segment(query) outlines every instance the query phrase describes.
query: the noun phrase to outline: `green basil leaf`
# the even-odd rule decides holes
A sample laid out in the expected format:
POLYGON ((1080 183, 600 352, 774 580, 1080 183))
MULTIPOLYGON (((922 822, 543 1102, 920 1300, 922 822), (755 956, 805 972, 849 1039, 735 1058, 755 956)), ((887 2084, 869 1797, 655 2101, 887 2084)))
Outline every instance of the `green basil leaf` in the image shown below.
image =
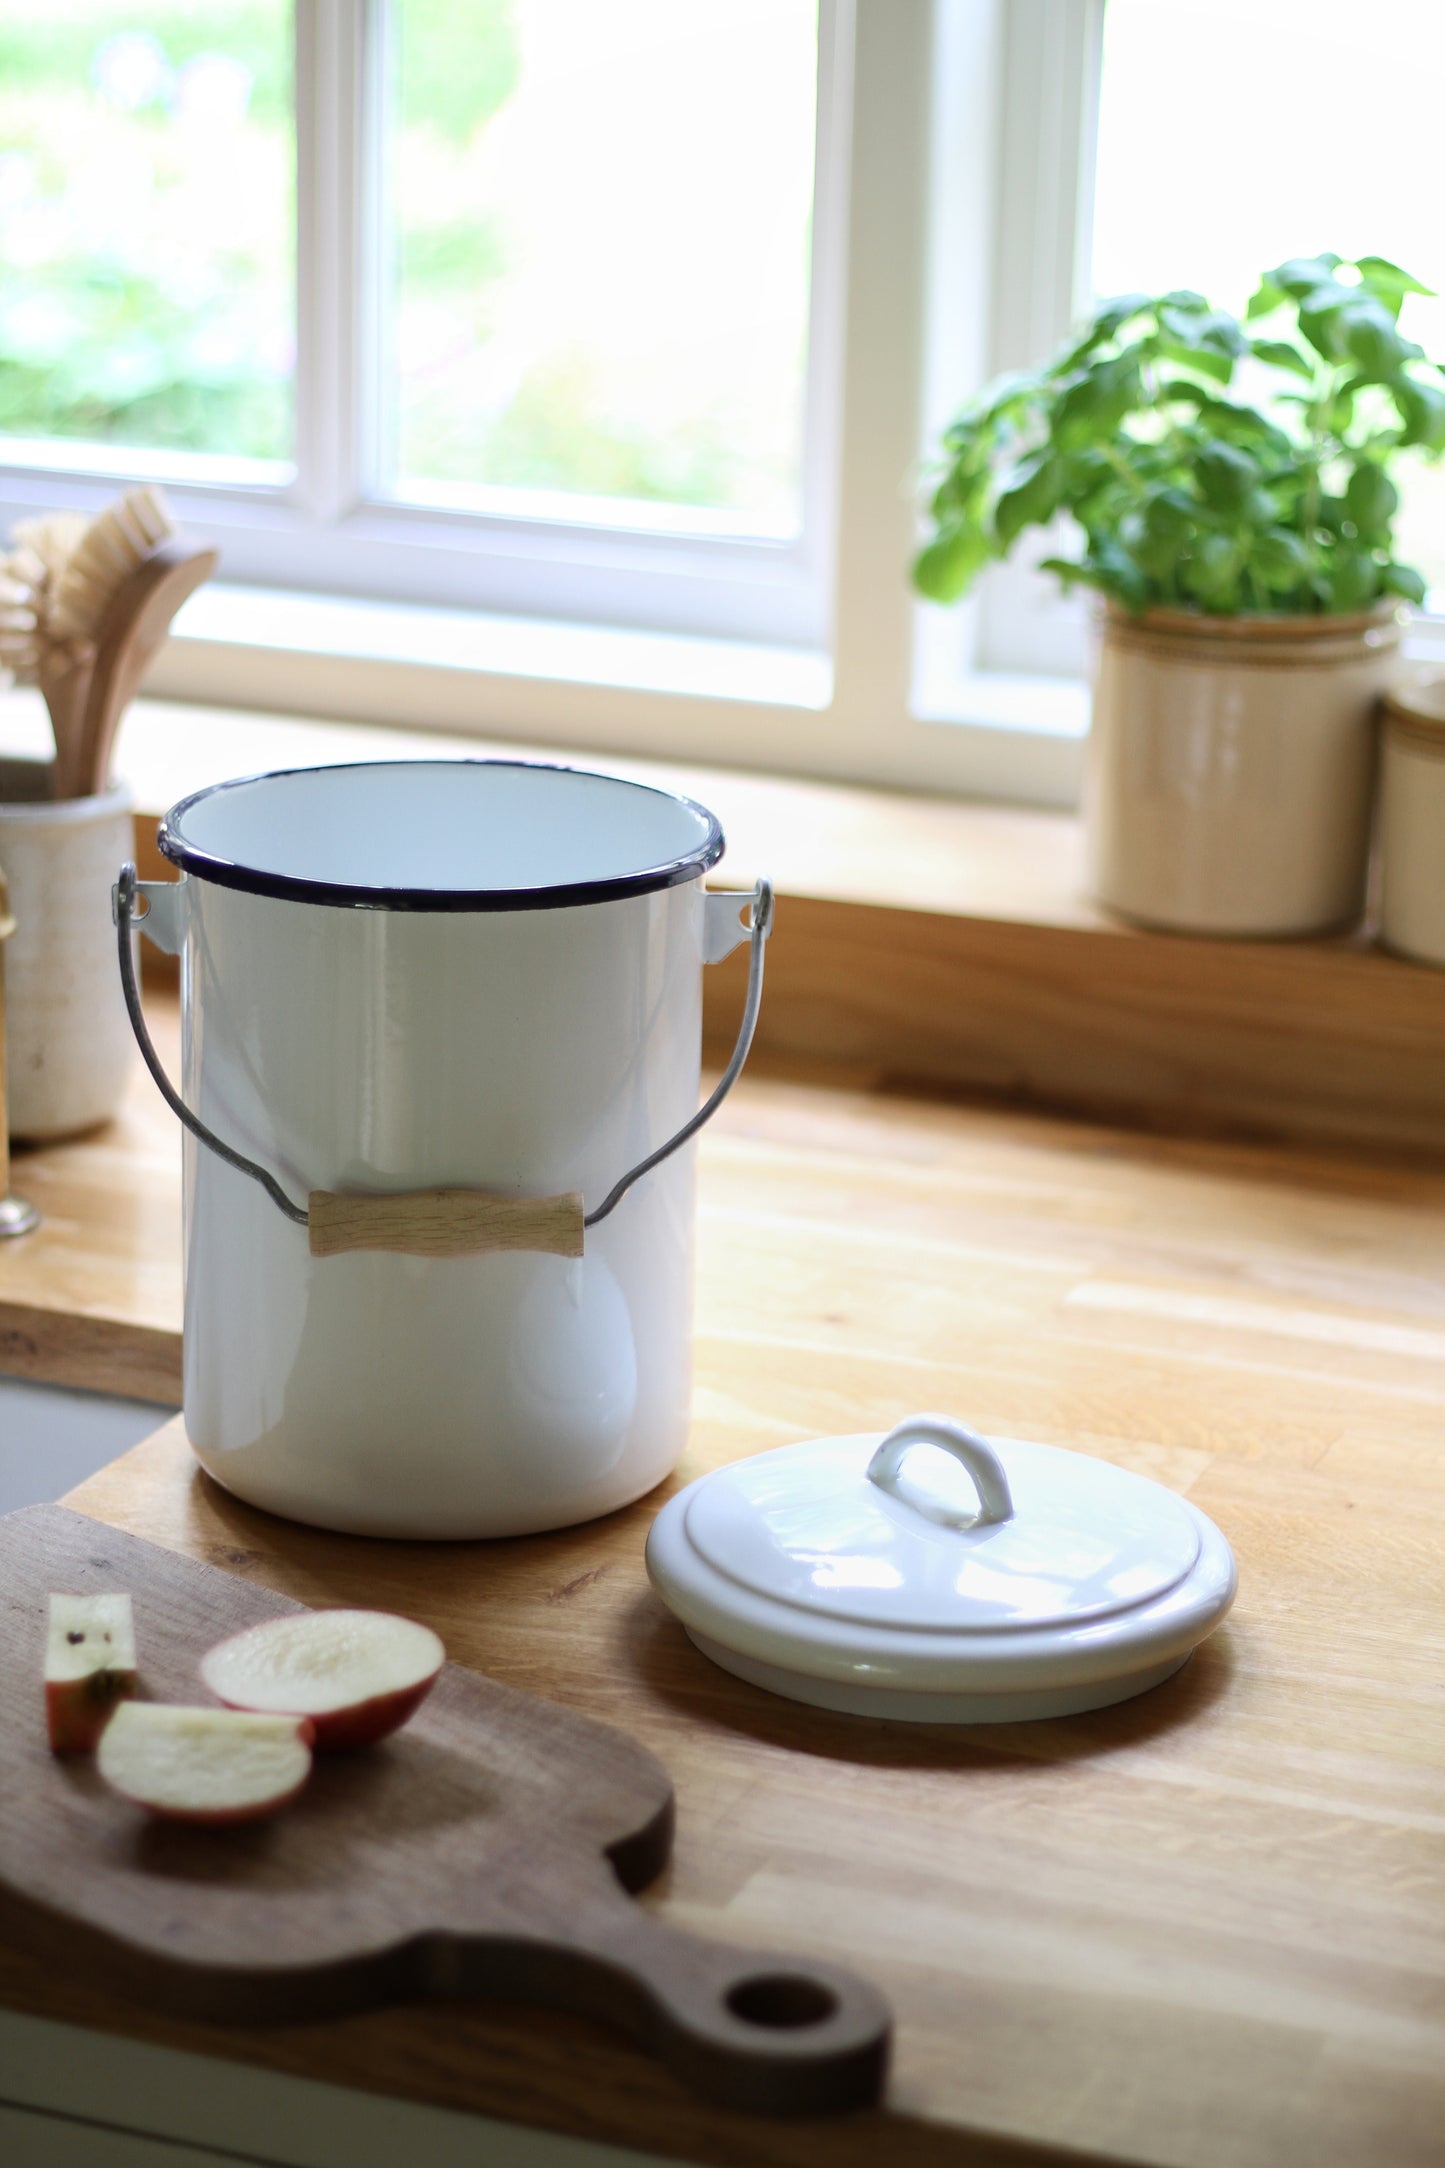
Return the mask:
POLYGON ((994 510, 994 530, 999 543, 1006 552, 1025 526, 1047 524, 1059 507, 1065 476, 1065 463, 1055 454, 1041 454, 1022 474, 1016 484, 999 497, 994 510))
POLYGON ((1197 599, 1215 607, 1231 606, 1238 596, 1240 575, 1244 560, 1240 545, 1234 537, 1221 533, 1205 534, 1181 572, 1181 580, 1187 591, 1197 599))
POLYGON ((1285 341, 1261 339, 1254 339, 1251 349, 1256 358, 1272 366, 1284 368, 1312 380, 1314 376, 1314 366, 1299 349, 1285 341))
POLYGON ((1333 275, 1343 260, 1337 255, 1326 253, 1313 258, 1291 258, 1265 275, 1264 284, 1276 288, 1291 299, 1301 300, 1320 287, 1332 287, 1338 284, 1333 275))
POLYGON ((1415 294, 1434 298, 1433 291, 1419 282, 1397 265, 1379 256, 1367 256, 1355 259, 1364 286, 1379 297, 1397 318, 1405 295, 1415 294))
POLYGON ((1191 347, 1172 339, 1161 339, 1158 345, 1159 356, 1176 364, 1196 370, 1214 382, 1227 384, 1232 377, 1233 363, 1229 357, 1208 346, 1191 347))
POLYGON ((1008 372, 988 386, 980 412, 984 419, 997 419, 1022 408, 1038 389, 1038 378, 1026 372, 1008 372))
POLYGON ((1067 375, 1084 364, 1132 318, 1153 306, 1149 296, 1142 294, 1125 294, 1104 302, 1073 343, 1060 354, 1053 366, 1054 375, 1067 375))
POLYGON ((1271 592, 1281 592, 1301 584, 1311 572, 1313 560, 1301 538, 1291 530, 1275 527, 1258 536, 1251 549, 1250 558, 1251 567, 1271 592))
POLYGON ((1335 362, 1343 360, 1346 354, 1343 320, 1343 302, 1336 300, 1323 300, 1319 304, 1301 303, 1298 318, 1300 332, 1325 360, 1335 362))
POLYGON ((1406 359, 1419 358, 1421 350, 1402 338, 1387 310, 1373 296, 1362 296, 1352 301, 1338 312, 1338 327, 1345 353, 1371 381, 1381 381, 1394 375, 1406 359))
POLYGON ((1189 402, 1203 410, 1212 404, 1214 394, 1210 384, 1182 378, 1170 378, 1162 381, 1159 387, 1160 403, 1179 402, 1189 402))
POLYGON ((1111 337, 1129 320, 1152 307, 1151 297, 1143 293, 1129 293, 1106 300, 1096 314, 1092 331, 1102 338, 1111 337))
POLYGON ((1066 451, 1113 438, 1126 415, 1138 404, 1140 395, 1138 359, 1131 349, 1121 354, 1093 364, 1062 393, 1055 406, 1051 428, 1055 444, 1066 451))
POLYGON ((913 585, 927 599, 947 605, 959 601, 989 558, 987 539, 977 526, 960 526, 944 532, 917 554, 913 567, 913 585))
POLYGON ((1145 527, 1151 535, 1184 536, 1192 531, 1196 523, 1197 506, 1181 491, 1170 487, 1151 499, 1144 510, 1145 527))
POLYGON ((1067 589, 1078 584, 1093 584, 1087 567, 1076 561, 1051 557, 1040 561, 1039 569, 1055 575, 1067 589))
MULTIPOLYGON (((1295 449, 1292 440, 1274 424, 1267 421, 1256 409, 1215 397, 1200 401, 1201 420, 1207 423, 1213 435, 1244 444, 1260 454, 1271 453, 1282 459, 1293 459, 1295 449)), ((1276 395, 1274 404, 1289 400, 1297 395, 1282 393, 1276 395)), ((1299 394, 1301 403, 1310 403, 1299 394)))
POLYGON ((1096 583, 1134 612, 1146 608, 1151 598, 1150 584, 1140 565, 1119 542, 1110 537, 1091 537, 1090 566, 1096 583))
POLYGON ((1260 470, 1256 461, 1235 446, 1218 439, 1212 439, 1197 457, 1195 472, 1200 493, 1205 503, 1218 510, 1231 510, 1239 506, 1260 481, 1260 470))
POLYGON ((1236 319, 1228 311, 1216 310, 1197 320, 1197 337, 1233 359, 1248 353, 1249 340, 1236 319))
POLYGON ((1401 267, 1384 257, 1371 255, 1355 258, 1355 266, 1363 278, 1373 281, 1377 279, 1399 285, 1403 291, 1434 298, 1434 291, 1420 283, 1401 267))
POLYGON ((1384 592, 1398 595, 1417 605, 1424 605, 1427 593, 1426 582, 1420 573, 1413 568, 1391 562, 1384 567, 1380 575, 1380 585, 1384 592))
POLYGON ((1329 606, 1336 612, 1343 613, 1363 608, 1377 597, 1380 585, 1380 568, 1368 553, 1344 546, 1332 552, 1329 573, 1329 606))
POLYGON ((956 469, 940 483, 931 500, 930 513, 940 529, 980 523, 985 509, 987 493, 987 473, 966 473, 956 469))
POLYGON ((1330 400, 1325 415, 1325 425, 1336 437, 1343 437, 1350 428, 1354 413, 1354 393, 1346 386, 1336 391, 1330 400))
POLYGON ((1158 315, 1161 333, 1188 350, 1204 347, 1233 358, 1247 351, 1248 341, 1235 319, 1225 311, 1209 311, 1201 315, 1161 306, 1158 315))
POLYGON ((1445 391, 1403 374, 1389 386, 1404 425, 1399 441, 1402 447, 1418 445, 1433 453, 1445 449, 1445 391))
POLYGON ((1272 313, 1283 305, 1287 297, 1282 289, 1266 277, 1252 296, 1246 307, 1246 321, 1252 321, 1272 313))
POLYGON ((1345 510, 1360 535, 1381 535, 1386 532, 1399 503, 1398 492, 1379 464, 1365 459, 1354 467, 1345 491, 1345 510))
POLYGON ((1145 520, 1139 520, 1137 534, 1132 531, 1125 537, 1133 557, 1143 571, 1155 582, 1167 581, 1175 570, 1184 552, 1187 537, 1182 533, 1169 533, 1151 529, 1145 520))

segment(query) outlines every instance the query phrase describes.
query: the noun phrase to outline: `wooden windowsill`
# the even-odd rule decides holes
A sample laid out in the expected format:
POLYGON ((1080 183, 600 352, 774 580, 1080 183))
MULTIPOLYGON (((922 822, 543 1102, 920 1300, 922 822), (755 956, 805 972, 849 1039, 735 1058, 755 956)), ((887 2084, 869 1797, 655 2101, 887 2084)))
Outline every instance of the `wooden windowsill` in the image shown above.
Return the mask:
MULTIPOLYGON (((966 1092, 1155 1129, 1298 1139, 1356 1149, 1445 1154, 1445 975, 1391 957, 1362 939, 1286 943, 1187 940, 1123 926, 1084 899, 1081 824, 1068 815, 673 764, 618 759, 610 768, 699 797, 721 816, 729 844, 716 884, 743 887, 767 872, 781 900, 754 1060, 814 1065, 855 1083, 966 1092)), ((121 765, 135 797, 142 874, 163 872, 153 846, 155 816, 184 794, 225 777, 278 767, 381 757, 506 753, 538 758, 538 747, 142 700, 126 720, 121 765)), ((735 1028, 745 961, 741 954, 707 976, 708 1051, 721 1052, 735 1028)), ((13 692, 0 701, 0 751, 44 753, 47 727, 37 695, 13 692)))

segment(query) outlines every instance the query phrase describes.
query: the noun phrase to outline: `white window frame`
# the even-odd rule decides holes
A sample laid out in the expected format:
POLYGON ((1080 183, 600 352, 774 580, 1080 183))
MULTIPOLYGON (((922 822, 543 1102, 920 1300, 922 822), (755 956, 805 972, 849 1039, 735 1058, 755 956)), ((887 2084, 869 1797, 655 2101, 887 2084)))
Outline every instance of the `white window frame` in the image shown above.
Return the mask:
POLYGON ((298 0, 298 459, 306 481, 240 479, 222 463, 19 448, 0 470, 0 521, 46 505, 94 504, 127 478, 164 480, 183 518, 220 542, 231 583, 194 598, 151 683, 173 695, 868 782, 1066 804, 1076 793, 1085 702, 1077 676, 1078 619, 1010 570, 992 574, 982 601, 955 613, 915 607, 907 587, 923 450, 955 407, 999 368, 1047 351, 1065 332, 1080 294, 1103 0, 820 0, 820 93, 805 535, 797 545, 710 534, 637 534, 620 522, 457 515, 379 502, 366 462, 379 356, 379 308, 368 280, 379 209, 362 147, 374 134, 386 61, 369 0, 298 0))

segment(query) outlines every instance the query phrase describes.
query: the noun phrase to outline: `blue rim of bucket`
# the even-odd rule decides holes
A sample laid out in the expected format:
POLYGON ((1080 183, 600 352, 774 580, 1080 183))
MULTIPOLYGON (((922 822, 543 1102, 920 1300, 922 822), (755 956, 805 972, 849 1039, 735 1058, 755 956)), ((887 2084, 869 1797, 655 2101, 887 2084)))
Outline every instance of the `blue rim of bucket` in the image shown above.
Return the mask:
POLYGON ((165 858, 188 874, 220 886, 255 895, 348 908, 425 912, 542 910, 618 900, 674 887, 697 877, 721 859, 726 844, 718 817, 698 802, 677 793, 561 763, 498 759, 352 762, 336 764, 336 771, 414 767, 518 769, 576 775, 665 798, 699 815, 708 824, 703 839, 682 857, 615 877, 515 889, 424 889, 340 884, 269 872, 211 854, 186 840, 179 828, 185 814, 200 802, 230 790, 298 775, 332 772, 322 768, 304 767, 265 771, 206 787, 177 802, 163 817, 158 832, 158 846, 165 858))

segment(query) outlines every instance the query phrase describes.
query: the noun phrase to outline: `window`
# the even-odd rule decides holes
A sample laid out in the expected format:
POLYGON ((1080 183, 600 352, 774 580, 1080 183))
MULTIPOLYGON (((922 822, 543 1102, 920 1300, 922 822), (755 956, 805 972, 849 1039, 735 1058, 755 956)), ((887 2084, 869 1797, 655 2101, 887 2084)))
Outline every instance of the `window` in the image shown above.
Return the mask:
POLYGON ((440 0, 296 0, 183 0, 71 0, 60 18, 12 19, 0 106, 0 247, 14 287, 0 319, 0 412, 12 474, 148 471, 189 495, 190 517, 218 529, 231 578, 813 643, 826 640, 824 429, 826 386, 807 382, 816 91, 830 65, 813 0, 475 0, 462 12, 440 0))
MULTIPOLYGON (((66 339, 89 382, 60 417, 14 374, 0 451, 0 520, 49 504, 93 502, 127 475, 164 480, 184 520, 221 544, 226 587, 199 596, 164 663, 172 691, 870 779, 969 788, 1069 790, 1051 733, 937 725, 910 707, 914 613, 909 594, 935 94, 972 117, 938 175, 967 211, 989 192, 1004 8, 988 0, 610 0, 480 0, 463 12, 420 0, 182 0, 69 0, 34 29, 12 22, 0 106, 0 202, 30 220, 35 266, 92 293, 115 281, 116 225, 166 303, 133 312, 170 339, 145 394, 116 387, 126 361, 105 320, 66 339), (106 141, 129 220, 60 234, 54 204, 73 202, 87 134, 106 141), (190 157, 202 168, 212 252, 189 269, 173 240, 190 157), (71 150, 37 151, 46 99, 66 105, 71 150)), ((32 325, 53 302, 36 276, 32 325)), ((16 229, 5 214, 0 244, 13 264, 16 229)), ((0 383, 12 356, 0 315, 0 383)))
MULTIPOLYGON (((1445 40, 1427 0, 1378 0, 1367 41, 1335 0, 747 0, 246 0, 70 0, 0 26, 0 522, 40 505, 94 502, 125 475, 164 479, 185 520, 221 543, 226 587, 199 596, 163 665, 168 689, 208 697, 906 785, 1067 802, 1077 789, 1085 620, 1026 566, 999 568, 965 611, 915 610, 908 591, 921 446, 988 376, 1047 354, 1099 285, 1190 281, 1235 299, 1267 257, 1362 240, 1445 287, 1430 215, 1428 92, 1445 40), (1352 143, 1349 161, 1316 156, 1320 140, 1352 143)), ((1444 499, 1426 476, 1408 506, 1411 546, 1445 576, 1444 499)))

